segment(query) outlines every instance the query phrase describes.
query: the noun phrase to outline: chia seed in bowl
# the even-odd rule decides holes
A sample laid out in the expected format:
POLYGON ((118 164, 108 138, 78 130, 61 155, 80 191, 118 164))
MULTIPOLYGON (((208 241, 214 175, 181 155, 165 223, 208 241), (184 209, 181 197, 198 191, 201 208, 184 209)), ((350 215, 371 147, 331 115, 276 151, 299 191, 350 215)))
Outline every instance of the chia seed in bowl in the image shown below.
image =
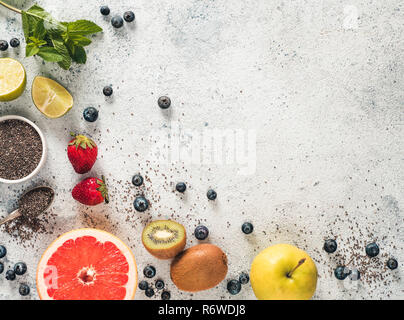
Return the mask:
POLYGON ((21 117, 15 116, 8 116, 0 118, 0 181, 8 183, 15 183, 25 181, 34 175, 44 161, 44 140, 38 128, 29 121, 21 117))

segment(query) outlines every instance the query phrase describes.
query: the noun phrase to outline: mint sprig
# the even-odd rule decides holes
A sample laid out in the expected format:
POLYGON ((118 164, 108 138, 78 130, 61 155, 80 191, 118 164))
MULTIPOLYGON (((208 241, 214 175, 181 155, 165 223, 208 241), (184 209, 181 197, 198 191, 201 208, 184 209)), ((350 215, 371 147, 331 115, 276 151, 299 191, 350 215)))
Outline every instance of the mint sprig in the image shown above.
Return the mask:
POLYGON ((0 1, 1 5, 22 15, 22 24, 24 35, 26 42, 26 57, 37 55, 47 62, 57 62, 61 68, 68 70, 73 62, 81 64, 86 63, 87 57, 84 47, 92 43, 88 36, 102 31, 102 28, 96 24, 88 20, 79 20, 72 22, 61 22, 53 18, 51 15, 38 5, 34 5, 26 11, 20 10, 0 1))

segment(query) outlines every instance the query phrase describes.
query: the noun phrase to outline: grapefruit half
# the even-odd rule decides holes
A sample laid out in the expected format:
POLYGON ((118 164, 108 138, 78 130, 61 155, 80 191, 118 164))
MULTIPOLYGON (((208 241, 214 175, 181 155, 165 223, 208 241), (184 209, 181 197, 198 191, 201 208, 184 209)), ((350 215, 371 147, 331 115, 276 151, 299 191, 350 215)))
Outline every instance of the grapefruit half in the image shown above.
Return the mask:
POLYGON ((119 239, 110 233, 95 229, 85 228, 70 231, 62 235, 51 244, 44 253, 38 265, 36 280, 39 297, 43 300, 126 300, 133 299, 137 288, 137 268, 135 259, 130 249, 119 239))

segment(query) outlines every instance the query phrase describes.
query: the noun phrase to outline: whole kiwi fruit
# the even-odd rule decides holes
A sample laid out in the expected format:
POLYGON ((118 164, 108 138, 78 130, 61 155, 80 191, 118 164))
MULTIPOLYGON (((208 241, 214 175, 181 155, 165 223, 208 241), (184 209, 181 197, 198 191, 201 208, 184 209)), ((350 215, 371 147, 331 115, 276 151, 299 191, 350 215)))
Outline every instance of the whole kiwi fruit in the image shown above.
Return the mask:
POLYGON ((206 290, 214 287, 224 279, 228 270, 226 254, 218 247, 212 244, 199 244, 188 249, 179 254, 171 263, 170 273, 172 281, 180 290, 192 292, 206 290))

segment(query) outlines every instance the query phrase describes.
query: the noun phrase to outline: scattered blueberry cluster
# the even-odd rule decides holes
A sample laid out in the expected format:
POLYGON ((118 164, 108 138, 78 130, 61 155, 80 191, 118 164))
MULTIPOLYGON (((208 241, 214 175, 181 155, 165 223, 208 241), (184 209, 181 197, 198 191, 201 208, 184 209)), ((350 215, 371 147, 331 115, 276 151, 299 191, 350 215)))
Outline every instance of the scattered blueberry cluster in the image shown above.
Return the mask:
MULTIPOLYGON (((155 292, 151 285, 147 282, 147 281, 143 280, 139 282, 138 286, 140 290, 145 291, 145 295, 150 298, 154 296, 155 292)), ((146 278, 150 279, 156 276, 156 270, 154 266, 149 265, 144 268, 143 273, 146 278)), ((165 284, 163 280, 159 279, 157 280, 156 280, 154 284, 154 288, 158 291, 162 290, 165 288, 165 284)), ((171 297, 170 291, 164 290, 161 294, 161 299, 164 300, 169 300, 171 297)))
POLYGON ((9 48, 9 44, 10 44, 10 46, 14 48, 19 47, 20 43, 20 41, 16 38, 12 38, 9 43, 6 40, 0 40, 0 51, 5 51, 9 48))
MULTIPOLYGON (((351 280, 360 280, 360 272, 355 268, 351 270, 346 265, 340 265, 335 268, 334 273, 335 277, 339 280, 345 280, 349 276, 351 280)), ((367 245, 365 249, 366 255, 371 258, 378 256, 380 250, 378 245, 374 242, 367 245)), ((337 242, 333 239, 328 239, 324 241, 323 249, 328 253, 334 253, 337 249, 337 242)), ((389 258, 386 263, 387 267, 392 270, 396 269, 398 266, 397 260, 393 258, 389 258)))
MULTIPOLYGON (((95 122, 98 118, 99 112, 96 108, 92 107, 87 107, 83 112, 83 118, 88 122, 95 122)), ((113 93, 113 89, 111 85, 110 85, 103 87, 103 93, 106 97, 110 97, 113 93)))
MULTIPOLYGON (((134 206, 135 210, 139 212, 143 212, 147 210, 149 207, 149 203, 147 199, 143 196, 137 196, 134 201, 134 206)), ((132 178, 132 184, 137 187, 141 187, 144 182, 144 178, 139 174, 135 174, 132 178)))
MULTIPOLYGON (((149 207, 149 203, 147 199, 143 196, 137 196, 134 201, 134 206, 135 210, 139 212, 143 212, 147 210, 149 207)), ((132 178, 132 184, 137 187, 138 187, 142 186, 144 182, 144 178, 139 174, 135 174, 132 178)), ((176 190, 181 193, 185 192, 187 188, 186 184, 183 182, 178 182, 176 185, 176 190)), ((211 189, 207 191, 207 196, 209 200, 215 200, 217 196, 217 193, 213 190, 211 189)), ((202 239, 197 238, 200 240, 204 240, 207 236, 207 234, 206 233, 206 237, 202 239)), ((202 227, 205 228, 207 231, 207 227, 202 227)), ((248 233, 252 232, 252 230, 248 233)))
MULTIPOLYGON (((7 270, 5 278, 10 281, 14 281, 15 280, 17 275, 20 276, 26 273, 27 269, 27 265, 23 262, 17 262, 12 269, 7 270)), ((27 296, 30 292, 30 287, 26 284, 22 283, 24 284, 20 284, 19 291, 20 295, 25 296, 27 296)), ((4 258, 5 257, 7 253, 7 248, 2 245, 0 245, 0 259, 4 258)), ((0 274, 3 273, 4 269, 4 263, 0 261, 0 274)))
MULTIPOLYGON (((123 26, 124 22, 125 21, 129 23, 133 22, 135 19, 135 14, 131 11, 126 11, 123 15, 123 19, 121 16, 117 15, 116 15, 111 19, 111 23, 114 28, 120 28, 123 26)), ((100 11, 102 15, 107 16, 110 14, 110 10, 108 6, 105 5, 100 7, 100 11)))
POLYGON ((227 285, 227 289, 230 294, 234 295, 238 294, 241 290, 242 285, 247 284, 249 281, 249 276, 247 273, 243 272, 244 273, 241 273, 238 280, 234 279, 228 281, 227 285))
MULTIPOLYGON (((117 28, 121 28, 125 21, 129 23, 135 21, 135 14, 131 11, 126 11, 123 15, 123 19, 121 16, 117 15, 111 18, 111 23, 113 27, 117 28)), ((95 122, 98 118, 99 112, 96 108, 92 107, 87 107, 83 112, 83 116, 86 121, 91 122, 95 122)), ((103 88, 103 93, 106 97, 110 97, 113 93, 112 86, 108 85, 103 88)), ((110 8, 105 5, 100 7, 100 11, 102 15, 106 16, 110 14, 110 8)), ((7 46, 8 48, 8 43, 7 46)))
MULTIPOLYGON (((199 240, 204 240, 208 237, 209 233, 209 231, 207 227, 202 225, 196 227, 194 233, 195 237, 199 240)), ((251 223, 247 222, 246 222, 242 225, 242 229, 243 233, 248 234, 252 233, 253 229, 253 225, 251 223)))
MULTIPOLYGON (((83 112, 83 118, 88 122, 95 122, 98 118, 99 112, 96 108, 92 107, 87 107, 83 112)), ((161 109, 166 109, 170 107, 171 103, 171 102, 170 98, 166 96, 163 96, 158 99, 158 104, 161 109)), ((106 97, 110 97, 113 93, 113 89, 111 85, 108 85, 103 88, 103 93, 106 97)), ((214 192, 209 196, 208 194, 208 198, 213 201, 216 197, 216 193, 212 190, 208 190, 214 192)), ((1 49, 1 40, 0 42, 0 51, 1 49)), ((177 189, 177 191, 182 192, 186 191, 181 191, 177 189)), ((8 46, 7 42, 4 43, 6 44, 8 48, 8 46)))

